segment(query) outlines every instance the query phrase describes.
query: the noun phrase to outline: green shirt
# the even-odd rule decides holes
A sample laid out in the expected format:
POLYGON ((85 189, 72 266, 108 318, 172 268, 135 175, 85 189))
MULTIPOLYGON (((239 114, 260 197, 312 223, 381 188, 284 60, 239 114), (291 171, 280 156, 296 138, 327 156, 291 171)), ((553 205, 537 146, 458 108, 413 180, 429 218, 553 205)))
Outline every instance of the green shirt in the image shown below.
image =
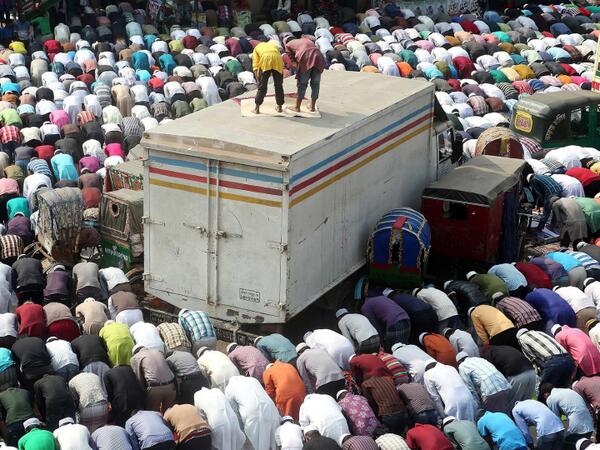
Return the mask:
POLYGON ((37 428, 35 428, 19 439, 18 444, 18 450, 56 450, 56 445, 53 434, 50 431, 37 428))
POLYGON ((491 274, 478 274, 468 280, 478 286, 481 291, 485 294, 487 298, 491 301, 494 293, 500 292, 507 296, 510 294, 508 288, 502 279, 495 275, 491 274))
POLYGON ((575 200, 582 210, 585 216, 586 222, 592 233, 594 233, 600 229, 600 204, 595 199, 583 197, 576 197, 575 200))
POLYGON ((472 422, 464 420, 454 420, 443 427, 443 431, 453 443, 456 448, 472 450, 490 450, 490 448, 486 441, 481 437, 477 429, 476 425, 472 422))
POLYGON ((0 414, 6 424, 11 424, 18 421, 25 420, 34 416, 31 397, 29 392, 23 389, 11 387, 0 393, 0 414))
POLYGON ((39 30, 39 34, 44 35, 51 34, 52 30, 50 26, 49 15, 44 15, 46 16, 41 16, 31 20, 30 22, 32 26, 33 26, 39 30))
POLYGON ((4 126, 14 125, 19 127, 22 125, 22 121, 16 109, 8 108, 0 111, 0 120, 4 126))

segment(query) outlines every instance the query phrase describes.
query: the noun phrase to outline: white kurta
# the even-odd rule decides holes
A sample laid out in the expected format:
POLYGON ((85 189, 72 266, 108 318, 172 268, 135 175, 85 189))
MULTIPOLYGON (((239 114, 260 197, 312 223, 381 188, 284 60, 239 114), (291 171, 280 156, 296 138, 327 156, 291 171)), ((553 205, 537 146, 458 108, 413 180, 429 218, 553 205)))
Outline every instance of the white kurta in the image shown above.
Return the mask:
POLYGON ((431 397, 434 401, 440 417, 453 416, 460 420, 465 420, 474 421, 477 407, 477 403, 455 368, 437 362, 434 368, 425 371, 424 376, 424 384, 431 397))
POLYGON ((222 392, 218 389, 213 389, 203 388, 194 394, 194 403, 199 412, 205 416, 211 428, 211 432, 212 446, 217 450, 241 450, 246 439, 245 435, 240 428, 237 416, 222 392))
POLYGON ((332 439, 338 443, 342 435, 350 433, 347 422, 342 412, 341 408, 331 396, 320 394, 310 394, 305 397, 299 413, 299 423, 304 428, 309 425, 315 426, 321 435, 332 439))
POLYGON ((238 369, 224 353, 212 350, 207 350, 198 358, 197 362, 200 369, 207 377, 211 383, 211 388, 217 388, 224 391, 231 377, 239 375, 238 369))
POLYGON ((266 393, 259 381, 252 377, 239 376, 235 376, 230 378, 229 382, 225 390, 225 396, 232 404, 238 412, 244 427, 244 432, 255 450, 276 450, 277 446, 275 438, 275 434, 279 426, 280 420, 280 416, 276 407, 272 400, 266 393))
POLYGON ((308 346, 312 348, 322 348, 332 357, 341 368, 345 370, 349 369, 348 361, 351 355, 355 353, 353 345, 351 341, 341 334, 329 329, 315 329, 310 335, 306 337, 305 341, 308 346))

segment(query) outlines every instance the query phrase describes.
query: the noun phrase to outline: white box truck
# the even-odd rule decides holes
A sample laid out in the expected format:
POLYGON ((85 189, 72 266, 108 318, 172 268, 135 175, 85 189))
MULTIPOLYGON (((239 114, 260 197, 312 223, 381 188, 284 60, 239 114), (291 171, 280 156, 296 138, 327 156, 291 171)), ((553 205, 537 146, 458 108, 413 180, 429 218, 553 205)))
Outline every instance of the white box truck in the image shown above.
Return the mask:
MULTIPOLYGON (((383 213, 398 206, 418 206, 422 189, 437 177, 438 139, 433 130, 434 87, 426 81, 410 80, 373 74, 326 71, 323 75, 318 105, 322 118, 241 117, 239 104, 230 100, 145 132, 142 144, 145 149, 144 191, 145 287, 147 292, 178 307, 206 310, 212 317, 244 323, 283 323, 342 282, 365 264, 366 243, 373 226, 383 213)), ((296 92, 295 79, 289 78, 284 81, 285 92, 296 92)))

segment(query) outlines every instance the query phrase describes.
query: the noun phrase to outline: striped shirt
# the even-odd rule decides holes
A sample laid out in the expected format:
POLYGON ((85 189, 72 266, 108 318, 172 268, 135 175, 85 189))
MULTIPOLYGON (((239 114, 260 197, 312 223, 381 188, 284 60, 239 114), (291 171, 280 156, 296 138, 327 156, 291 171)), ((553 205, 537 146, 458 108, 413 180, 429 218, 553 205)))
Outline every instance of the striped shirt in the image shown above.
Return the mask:
POLYGON ((410 450, 410 448, 402 437, 398 435, 390 433, 385 433, 387 434, 382 435, 376 439, 376 443, 379 449, 380 450, 410 450))
POLYGON ((489 107, 485 100, 482 96, 473 95, 468 98, 467 102, 473 110, 475 115, 482 116, 489 112, 489 107))
POLYGON ((196 342, 202 339, 207 338, 216 337, 213 326, 207 313, 202 311, 191 311, 186 309, 182 309, 179 314, 178 321, 188 337, 192 342, 196 342))
POLYGON ((16 235, 5 235, 0 237, 0 258, 5 259, 13 257, 18 257, 22 253, 23 249, 23 242, 21 237, 16 235))
POLYGON ((407 369, 397 358, 390 354, 380 352, 378 355, 388 370, 391 374, 395 384, 398 385, 403 383, 407 383, 411 380, 407 369))
POLYGON ((488 361, 482 358, 476 357, 468 357, 459 365, 459 372, 464 382, 473 394, 475 398, 483 398, 491 396, 499 392, 510 390, 511 386, 505 377, 488 361))
POLYGON ((535 367, 539 369, 543 368, 544 362, 549 358, 560 355, 568 355, 568 353, 555 339, 544 333, 539 331, 530 330, 517 337, 523 353, 532 363, 535 367))
POLYGON ((375 441, 369 436, 353 436, 347 439, 346 439, 342 446, 342 450, 378 450, 378 447, 375 441))
POLYGON ((562 186, 555 180, 551 177, 546 175, 534 175, 531 180, 530 184, 534 194, 539 200, 543 200, 550 197, 555 195, 561 198, 562 190, 562 186))
POLYGON ((542 320, 542 318, 538 311, 528 303, 516 297, 505 297, 496 303, 496 307, 501 311, 514 323, 517 328, 522 328, 529 324, 542 320))
POLYGON ((415 415, 427 411, 435 410, 435 406, 423 384, 417 383, 407 383, 397 387, 398 392, 401 398, 404 402, 411 415, 415 415))
POLYGON ((566 251, 564 252, 572 256, 580 262, 583 266, 586 271, 593 270, 600 270, 600 262, 594 259, 586 253, 582 252, 570 251, 566 251))
POLYGON ((566 170, 565 166, 559 162, 555 160, 547 158, 544 158, 539 161, 541 162, 550 170, 551 174, 563 174, 567 171, 566 170))
POLYGON ((378 417, 400 413, 406 410, 405 406, 399 397, 391 377, 372 377, 362 383, 361 388, 365 396, 371 405, 376 405, 377 409, 376 413, 378 417))
POLYGON ((27 170, 31 173, 39 173, 47 176, 51 178, 52 174, 49 167, 47 162, 43 159, 36 158, 29 161, 27 165, 27 170))

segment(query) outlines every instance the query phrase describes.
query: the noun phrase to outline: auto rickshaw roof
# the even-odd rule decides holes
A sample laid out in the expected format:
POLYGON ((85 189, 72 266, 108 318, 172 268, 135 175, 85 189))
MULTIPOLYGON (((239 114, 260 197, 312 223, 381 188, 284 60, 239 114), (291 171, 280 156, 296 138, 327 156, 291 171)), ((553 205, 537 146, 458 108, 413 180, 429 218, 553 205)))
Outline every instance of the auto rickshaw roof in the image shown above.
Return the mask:
POLYGON ((474 158, 463 165, 454 169, 442 178, 424 189, 423 197, 439 199, 490 206, 494 203, 500 193, 505 192, 518 183, 525 161, 520 159, 482 155, 474 158))
POLYGON ((515 106, 516 110, 527 112, 533 116, 553 120, 559 114, 563 113, 592 104, 600 104, 600 93, 579 90, 574 92, 568 91, 549 93, 539 93, 521 99, 515 106))

